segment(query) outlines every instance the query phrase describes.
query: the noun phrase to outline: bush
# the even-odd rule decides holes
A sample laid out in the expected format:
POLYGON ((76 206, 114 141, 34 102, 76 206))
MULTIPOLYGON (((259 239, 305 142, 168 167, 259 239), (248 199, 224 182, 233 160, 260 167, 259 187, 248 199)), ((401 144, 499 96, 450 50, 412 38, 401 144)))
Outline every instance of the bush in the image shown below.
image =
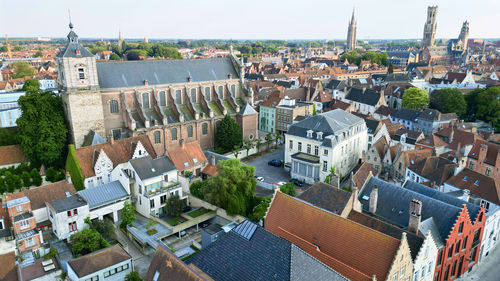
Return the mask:
POLYGON ((21 178, 17 175, 13 174, 9 171, 8 170, 5 174, 5 178, 6 186, 7 191, 11 193, 15 190, 22 187, 22 185, 21 178))
POLYGON ((136 271, 132 271, 125 276, 125 281, 141 281, 144 280, 140 277, 138 272, 136 271))
POLYGON ((91 223, 91 228, 95 229, 99 233, 106 238, 111 239, 115 239, 115 232, 113 224, 110 220, 96 220, 95 221, 91 223))
POLYGON ((33 168, 30 173, 32 184, 32 185, 36 186, 40 186, 42 183, 42 178, 38 170, 39 169, 33 168))
POLYGON ((135 221, 135 209, 133 205, 127 201, 124 204, 124 206, 122 212, 122 221, 120 225, 121 228, 124 229, 134 221, 135 221))
POLYGON ((80 164, 77 159, 76 154, 75 146, 73 145, 69 145, 68 148, 68 154, 65 167, 66 169, 69 173, 71 177, 72 182, 76 190, 82 190, 85 188, 84 185, 84 180, 80 164))
POLYGON ((91 253, 109 246, 109 244, 101 235, 101 234, 94 229, 90 228, 84 228, 83 230, 75 234, 71 235, 70 239, 71 243, 71 250, 74 256, 77 257, 91 253))
POLYGON ((55 258, 59 256, 58 250, 55 248, 51 247, 49 251, 46 255, 43 256, 44 259, 50 259, 55 258))
POLYGON ((165 206, 166 212, 169 216, 177 217, 181 214, 185 206, 184 200, 183 202, 178 195, 173 195, 168 198, 165 206))
POLYGON ((267 198, 263 198, 259 204, 255 206, 253 210, 249 216, 249 219, 255 222, 259 222, 264 216, 266 213, 268 208, 271 201, 271 198, 269 197, 267 198))
POLYGON ((26 187, 30 187, 31 185, 31 176, 28 172, 24 171, 23 171, 21 175, 21 178, 23 182, 23 186, 26 187))
POLYGON ((63 170, 56 170, 55 168, 51 167, 49 167, 46 172, 46 180, 52 182, 56 182, 64 179, 65 178, 65 174, 63 170))
POLYGON ((205 186, 206 186, 206 182, 204 181, 195 181, 197 182, 193 182, 190 187, 190 192, 192 195, 201 199, 205 198, 204 197, 203 195, 205 186))
POLYGON ((295 196, 296 195, 296 191, 294 183, 288 182, 287 183, 283 185, 280 187, 280 191, 291 196, 295 196))
POLYGON ((3 194, 6 190, 6 185, 5 180, 4 178, 0 176, 0 194, 3 194))

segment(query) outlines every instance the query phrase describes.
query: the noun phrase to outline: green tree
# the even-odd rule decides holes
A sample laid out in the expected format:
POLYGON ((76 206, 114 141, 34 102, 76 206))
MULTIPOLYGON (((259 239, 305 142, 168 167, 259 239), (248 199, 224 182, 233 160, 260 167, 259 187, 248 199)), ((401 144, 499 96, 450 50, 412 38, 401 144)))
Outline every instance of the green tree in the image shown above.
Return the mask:
POLYGON ((207 182, 205 181, 196 181, 192 183, 190 187, 190 193, 194 196, 199 198, 202 199, 204 198, 205 187, 207 182))
POLYGON ((255 143, 257 150, 257 152, 260 152, 260 147, 262 146, 262 142, 261 138, 257 136, 256 141, 255 139, 255 143))
POLYGON ((23 187, 30 187, 31 185, 31 176, 28 172, 24 171, 23 171, 21 175, 21 178, 23 182, 23 187))
POLYGON ((258 222, 263 218, 267 211, 270 203, 271 202, 271 198, 269 197, 265 198, 262 198, 259 204, 256 205, 253 209, 248 218, 253 221, 256 222, 258 222))
POLYGON ((218 175, 212 177, 207 180, 207 191, 204 196, 207 201, 220 207, 226 210, 229 215, 234 215, 238 214, 246 216, 250 211, 251 213, 253 207, 251 204, 255 191, 256 181, 254 177, 255 171, 255 167, 246 165, 242 165, 239 159, 229 159, 219 161, 217 165, 218 175))
POLYGON ((71 246, 71 250, 74 256, 77 257, 91 253, 107 247, 109 246, 109 243, 103 238, 99 232, 94 229, 90 228, 86 228, 70 236, 71 246))
POLYGON ((233 151, 231 151, 234 156, 234 158, 238 158, 238 157, 240 153, 239 148, 238 146, 234 146, 232 150, 233 151))
POLYGON ((225 153, 231 151, 236 146, 240 147, 242 143, 243 139, 242 130, 239 124, 229 115, 225 115, 223 119, 218 123, 217 127, 215 139, 216 147, 222 149, 225 153))
POLYGON ((43 164, 49 166, 58 163, 64 157, 63 153, 67 140, 67 132, 61 98, 50 92, 44 92, 42 93, 29 93, 19 98, 19 103, 22 113, 17 122, 22 148, 29 158, 31 163, 36 165, 43 164))
POLYGON ((482 92, 484 90, 479 88, 473 90, 465 95, 465 99, 467 104, 467 107, 465 115, 465 120, 468 121, 472 122, 476 120, 477 106, 477 98, 478 94, 482 92))
POLYGON ((273 139, 273 134, 269 132, 269 133, 266 134, 265 138, 267 145, 267 149, 269 149, 269 146, 271 142, 273 139))
POLYGON ((140 49, 131 49, 126 52, 126 56, 128 60, 140 60, 142 56, 143 57, 145 58, 148 57, 148 54, 146 50, 140 49))
POLYGON ((0 195, 4 193, 5 193, 5 192, 7 189, 5 180, 1 175, 0 177, 0 195))
POLYGON ((0 146, 2 146, 18 144, 20 143, 20 139, 19 139, 18 135, 15 130, 4 128, 0 128, 0 146))
POLYGON ((277 146, 279 142, 282 138, 281 134, 277 132, 276 132, 274 136, 275 144, 277 146))
POLYGON ((500 131, 500 85, 495 87, 491 87, 483 91, 478 94, 476 99, 477 105, 477 113, 476 115, 478 119, 488 122, 491 122, 491 124, 495 129, 496 131, 500 131))
POLYGON ((36 168, 33 168, 30 173, 32 185, 36 186, 40 186, 42 183, 42 178, 39 172, 36 168))
POLYGON ((185 208, 185 204, 183 200, 182 201, 178 195, 172 195, 167 199, 165 207, 165 210, 168 216, 176 217, 180 215, 184 209, 185 208))
POLYGON ((112 53, 110 56, 110 60, 120 60, 120 56, 115 53, 112 53))
POLYGON ((46 171, 45 176, 46 181, 55 182, 55 178, 57 177, 57 171, 53 167, 49 167, 46 171))
POLYGON ((455 113, 462 118, 466 114, 467 103, 464 96, 460 90, 455 88, 450 88, 448 89, 444 89, 438 90, 433 93, 430 99, 430 106, 433 108, 438 110, 443 113, 455 113))
POLYGON ((280 187, 280 191, 291 196, 295 196, 296 195, 296 191, 294 183, 288 182, 286 183, 280 187))
POLYGON ((253 148, 254 147, 254 143, 250 140, 246 140, 248 141, 245 141, 243 147, 246 150, 247 158, 249 154, 249 150, 253 148))
POLYGON ((22 88, 22 90, 27 92, 28 93, 38 93, 40 87, 40 83, 38 79, 34 78, 26 80, 22 88))
POLYGON ((394 72, 394 65, 391 63, 389 63, 388 69, 388 73, 391 74, 394 72))
POLYGON ((317 105, 313 104, 313 111, 312 115, 314 116, 317 115, 316 106, 317 105))
POLYGON ((11 65, 13 73, 13 78, 22 78, 28 76, 32 76, 36 74, 36 70, 32 67, 27 62, 23 61, 18 61, 11 64, 11 65))
POLYGON ((9 171, 8 171, 6 172, 5 173, 5 182, 7 191, 11 193, 15 191, 17 189, 21 188, 22 186, 21 178, 17 175, 13 174, 9 171))
POLYGON ((406 108, 419 111, 425 108, 429 103, 429 97, 426 91, 422 89, 414 87, 413 87, 406 89, 403 95, 402 100, 402 106, 406 108))
POLYGON ((127 226, 133 224, 131 223, 135 221, 135 209, 133 205, 129 202, 127 200, 124 204, 124 206, 122 212, 122 221, 120 225, 120 226, 122 229, 126 229, 127 226))
POLYGON ((39 50, 32 56, 35 57, 42 57, 43 55, 43 53, 39 50))
POLYGON ((125 281, 143 281, 143 280, 140 276, 138 272, 139 271, 132 271, 125 276, 125 281))
POLYGON ((104 237, 110 239, 115 239, 115 231, 114 226, 112 221, 108 219, 105 219, 101 220, 94 220, 89 226, 94 229, 98 232, 104 237))

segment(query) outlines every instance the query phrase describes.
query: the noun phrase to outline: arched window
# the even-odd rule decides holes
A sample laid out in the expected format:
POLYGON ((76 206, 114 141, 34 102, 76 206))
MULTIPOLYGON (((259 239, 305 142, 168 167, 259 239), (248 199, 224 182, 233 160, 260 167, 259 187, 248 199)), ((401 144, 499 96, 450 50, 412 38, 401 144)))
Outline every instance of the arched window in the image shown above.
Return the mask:
POLYGON ((218 90, 219 98, 223 99, 224 95, 223 96, 224 92, 224 88, 221 84, 218 88, 218 90))
POLYGON ((177 140, 177 130, 176 128, 172 128, 171 131, 171 138, 173 141, 177 140))
POLYGON ((143 108, 149 108, 149 94, 147 93, 143 93, 142 96, 143 102, 142 100, 143 106, 143 108))
POLYGON ((114 100, 111 100, 110 103, 110 113, 118 113, 119 111, 118 105, 118 101, 114 100))
POLYGON ((203 123, 202 126, 202 133, 203 135, 207 135, 208 131, 208 125, 207 123, 203 123))
POLYGON ((161 135, 160 131, 155 131, 154 134, 154 140, 155 144, 160 144, 161 142, 161 135))
POLYGON ((176 96, 175 94, 176 104, 181 104, 182 102, 182 91, 180 90, 176 90, 176 96))
POLYGON ((162 91, 159 93, 160 97, 160 106, 166 106, 166 100, 165 91, 162 91))
POLYGON ((188 133, 188 137, 193 137, 193 127, 192 125, 188 125, 187 129, 188 133))
POLYGON ((205 99, 208 101, 210 101, 210 87, 205 87, 205 99))
POLYGON ((231 86, 231 93, 233 97, 235 97, 236 91, 236 86, 237 85, 233 84, 231 86))
POLYGON ((191 88, 191 101, 194 103, 196 103, 196 88, 191 88))

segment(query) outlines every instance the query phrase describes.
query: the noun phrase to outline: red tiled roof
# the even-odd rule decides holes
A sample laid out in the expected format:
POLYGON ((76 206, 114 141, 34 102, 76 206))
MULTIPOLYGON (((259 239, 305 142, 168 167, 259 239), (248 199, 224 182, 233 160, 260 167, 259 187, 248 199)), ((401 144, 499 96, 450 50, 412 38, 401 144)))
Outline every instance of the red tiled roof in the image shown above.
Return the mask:
POLYGON ((468 157, 475 159, 478 159, 480 151, 481 146, 485 146, 487 149, 486 156, 484 160, 484 162, 490 165, 495 166, 496 166, 496 161, 499 156, 500 150, 500 145, 492 143, 487 141, 479 140, 474 145, 471 149, 469 153, 468 157))
POLYGON ((360 166, 353 169, 353 176, 352 180, 355 186, 359 189, 361 189, 365 182, 368 178, 371 172, 372 175, 376 175, 377 171, 370 164, 366 162, 363 162, 360 166))
POLYGON ((265 218, 265 228, 274 234, 288 240, 344 276, 352 280, 371 280, 372 276, 376 274, 377 280, 385 280, 400 244, 399 240, 313 206, 300 200, 276 191, 275 195, 265 218))
POLYGON ((110 143, 103 143, 92 146, 83 147, 76 150, 76 155, 81 166, 84 178, 92 177, 95 176, 94 165, 100 151, 103 150, 113 163, 113 169, 117 164, 128 162, 131 158, 139 140, 152 158, 156 158, 156 154, 147 135, 138 136, 115 141, 113 145, 110 143))
POLYGON ((202 170, 202 173, 213 176, 217 174, 217 167, 213 165, 209 164, 202 170))
POLYGON ((6 201, 16 199, 25 196, 29 198, 31 205, 31 209, 34 210, 42 208, 45 208, 45 203, 65 198, 66 196, 66 192, 68 192, 72 195, 76 193, 76 190, 73 185, 69 183, 65 180, 61 180, 61 181, 41 186, 35 188, 31 188, 21 192, 19 192, 6 196, 6 201))
POLYGON ((7 165, 16 164, 26 162, 28 161, 28 159, 21 146, 22 145, 10 145, 6 146, 0 146, 0 166, 7 165))
POLYGON ((198 142, 194 141, 189 143, 184 144, 184 147, 178 146, 174 146, 167 148, 167 152, 169 157, 172 161, 176 168, 180 171, 187 169, 200 163, 206 162, 207 160, 198 142), (197 160, 196 164, 193 159, 197 160), (184 164, 187 163, 187 165, 184 164))
POLYGON ((427 146, 432 148, 435 147, 446 146, 447 144, 447 143, 437 136, 433 134, 431 135, 425 135, 425 137, 416 143, 425 146, 427 146))

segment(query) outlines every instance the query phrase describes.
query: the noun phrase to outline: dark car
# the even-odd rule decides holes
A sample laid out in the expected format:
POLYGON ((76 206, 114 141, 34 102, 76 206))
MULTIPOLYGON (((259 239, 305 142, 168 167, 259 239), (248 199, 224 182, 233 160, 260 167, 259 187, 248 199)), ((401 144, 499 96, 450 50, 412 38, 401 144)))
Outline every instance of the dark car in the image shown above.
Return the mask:
POLYGON ((297 186, 302 187, 304 183, 300 181, 297 179, 292 179, 289 181, 293 183, 297 186))
POLYGON ((271 159, 268 163, 268 165, 272 166, 279 167, 281 166, 283 162, 282 160, 274 159, 272 161, 271 159))

